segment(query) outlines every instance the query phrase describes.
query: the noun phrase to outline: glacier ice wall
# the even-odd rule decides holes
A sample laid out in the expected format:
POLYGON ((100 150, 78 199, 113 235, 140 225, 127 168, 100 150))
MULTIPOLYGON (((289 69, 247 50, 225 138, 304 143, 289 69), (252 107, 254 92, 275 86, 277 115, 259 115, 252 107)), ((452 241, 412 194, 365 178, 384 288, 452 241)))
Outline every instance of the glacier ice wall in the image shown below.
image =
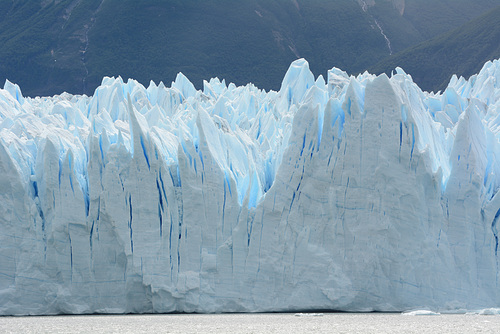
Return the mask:
POLYGON ((498 241, 500 206, 500 61, 487 62, 480 73, 468 79, 453 77, 444 93, 423 93, 399 67, 390 78, 365 73, 354 78, 335 68, 315 79, 304 59, 290 65, 279 92, 260 90, 250 84, 241 88, 212 78, 200 92, 180 73, 170 87, 151 82, 148 88, 132 80, 105 78, 92 97, 64 94, 52 97, 25 98, 18 86, 7 81, 0 93, 0 314, 116 313, 129 312, 219 312, 307 310, 394 311, 423 307, 439 310, 469 309, 500 306, 498 241))

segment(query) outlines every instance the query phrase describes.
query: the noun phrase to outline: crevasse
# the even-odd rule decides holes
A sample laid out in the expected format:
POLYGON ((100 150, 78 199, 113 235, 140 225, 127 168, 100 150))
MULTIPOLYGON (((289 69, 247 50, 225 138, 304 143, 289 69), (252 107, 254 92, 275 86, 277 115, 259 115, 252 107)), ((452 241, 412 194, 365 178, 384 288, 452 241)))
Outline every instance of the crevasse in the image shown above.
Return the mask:
POLYGON ((487 62, 479 73, 468 79, 453 77, 444 93, 424 93, 400 67, 389 77, 365 73, 355 77, 335 68, 315 79, 304 59, 292 62, 279 91, 263 91, 250 84, 241 88, 213 78, 199 91, 180 73, 170 87, 151 82, 148 88, 131 79, 105 78, 91 97, 66 94, 52 97, 23 98, 20 87, 7 81, 0 93, 0 314, 114 313, 131 312, 219 312, 299 310, 396 311, 425 306, 440 310, 450 310, 498 307, 498 213, 500 208, 499 183, 500 61, 487 62))

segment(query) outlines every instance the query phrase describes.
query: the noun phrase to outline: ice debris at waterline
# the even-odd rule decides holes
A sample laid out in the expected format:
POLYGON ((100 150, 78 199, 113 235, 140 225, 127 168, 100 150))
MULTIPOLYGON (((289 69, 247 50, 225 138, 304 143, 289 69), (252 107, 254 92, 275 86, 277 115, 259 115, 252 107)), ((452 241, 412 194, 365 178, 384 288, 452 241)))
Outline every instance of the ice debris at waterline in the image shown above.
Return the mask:
POLYGON ((146 89, 136 81, 105 78, 93 97, 65 95, 43 98, 25 98, 19 87, 8 82, 0 93, 0 314, 48 314, 67 313, 305 311, 309 310, 390 311, 429 308, 437 311, 487 308, 500 306, 498 241, 500 208, 500 61, 487 62, 479 74, 467 79, 453 77, 444 94, 423 93, 400 68, 390 78, 365 73, 354 78, 335 68, 315 80, 304 59, 292 63, 278 92, 265 92, 251 85, 239 87, 212 78, 200 92, 180 73, 170 88, 152 83, 146 89))
POLYGON ((411 311, 403 312, 402 315, 409 316, 423 316, 436 315, 440 315, 440 313, 435 312, 428 310, 414 310, 416 311, 411 311))

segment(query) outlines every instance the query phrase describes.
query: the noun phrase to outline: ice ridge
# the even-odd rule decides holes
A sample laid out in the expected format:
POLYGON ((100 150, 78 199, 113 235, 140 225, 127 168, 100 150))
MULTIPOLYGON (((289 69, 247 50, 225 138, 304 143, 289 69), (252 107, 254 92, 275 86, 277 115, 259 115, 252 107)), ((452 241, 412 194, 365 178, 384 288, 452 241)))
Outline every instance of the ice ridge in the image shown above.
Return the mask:
POLYGON ((169 87, 151 82, 147 88, 136 81, 105 77, 93 96, 23 97, 20 87, 7 81, 0 93, 0 315, 74 313, 300 311, 308 310, 393 311, 426 308, 443 311, 499 307, 498 220, 500 209, 500 60, 488 61, 479 73, 467 79, 454 76, 443 93, 423 92, 402 69, 397 68, 391 76, 365 73, 353 77, 335 67, 316 79, 303 58, 292 63, 278 92, 260 90, 251 84, 239 87, 216 78, 204 83, 200 91, 181 73, 169 87))

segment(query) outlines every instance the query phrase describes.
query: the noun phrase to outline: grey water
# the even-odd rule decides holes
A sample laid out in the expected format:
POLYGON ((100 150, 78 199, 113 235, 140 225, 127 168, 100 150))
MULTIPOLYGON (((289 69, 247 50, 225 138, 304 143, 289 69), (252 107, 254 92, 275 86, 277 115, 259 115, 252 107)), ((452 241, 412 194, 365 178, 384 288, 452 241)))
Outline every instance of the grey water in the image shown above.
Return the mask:
POLYGON ((25 317, 0 317, 0 333, 159 333, 317 333, 470 333, 498 333, 500 329, 500 315, 442 315, 406 316, 399 314, 376 313, 362 314, 345 313, 301 314, 284 314, 227 314, 195 315, 191 314, 169 315, 113 315, 25 317))

